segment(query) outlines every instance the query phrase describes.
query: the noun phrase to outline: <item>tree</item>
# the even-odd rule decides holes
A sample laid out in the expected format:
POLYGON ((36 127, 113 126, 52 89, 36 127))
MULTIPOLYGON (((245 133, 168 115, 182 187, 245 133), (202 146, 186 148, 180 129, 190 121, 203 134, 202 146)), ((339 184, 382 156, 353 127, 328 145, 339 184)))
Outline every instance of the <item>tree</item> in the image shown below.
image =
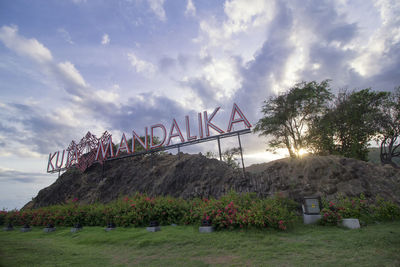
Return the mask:
MULTIPOLYGON (((239 168, 239 164, 237 161, 237 157, 240 153, 240 148, 238 147, 234 148, 233 148, 225 150, 221 155, 222 159, 222 161, 226 162, 230 167, 235 168, 233 169, 239 168)), ((208 159, 213 159, 217 158, 217 154, 212 152, 213 151, 207 151, 205 155, 205 157, 210 158, 208 159)))
POLYGON ((382 119, 381 107, 388 94, 387 92, 375 92, 368 89, 350 92, 344 91, 340 92, 336 98, 333 107, 326 112, 324 116, 314 119, 311 125, 308 138, 308 145, 314 152, 318 153, 337 154, 366 161, 368 158, 368 144, 376 135, 379 131, 379 126, 382 119))
POLYGON ((332 97, 330 90, 329 80, 325 80, 320 83, 314 81, 310 82, 302 82, 297 84, 286 92, 277 96, 273 96, 264 102, 262 109, 264 117, 259 120, 256 125, 254 131, 259 133, 264 136, 273 136, 269 142, 270 150, 274 151, 278 148, 287 147, 290 157, 298 157, 300 150, 305 148, 307 133, 309 128, 309 124, 324 113, 328 107, 328 103, 332 97))
POLYGON ((235 148, 228 149, 223 152, 222 155, 222 160, 228 164, 231 167, 235 169, 239 168, 239 164, 237 161, 237 160, 236 156, 240 154, 240 149, 239 147, 235 147, 235 148))
POLYGON ((381 121, 381 126, 380 133, 378 136, 377 141, 380 141, 380 158, 382 164, 389 164, 396 168, 400 168, 393 162, 393 158, 400 157, 400 86, 395 89, 395 91, 390 94, 384 102, 382 108, 383 118, 381 121))

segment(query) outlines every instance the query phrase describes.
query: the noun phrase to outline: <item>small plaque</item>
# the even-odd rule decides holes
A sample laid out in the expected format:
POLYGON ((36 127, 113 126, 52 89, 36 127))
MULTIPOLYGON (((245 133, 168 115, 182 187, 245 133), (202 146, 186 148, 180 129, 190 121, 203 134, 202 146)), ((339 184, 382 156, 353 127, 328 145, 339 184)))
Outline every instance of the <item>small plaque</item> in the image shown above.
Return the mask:
POLYGON ((304 201, 304 213, 307 214, 320 214, 320 211, 319 198, 315 197, 317 198, 305 198, 304 201))

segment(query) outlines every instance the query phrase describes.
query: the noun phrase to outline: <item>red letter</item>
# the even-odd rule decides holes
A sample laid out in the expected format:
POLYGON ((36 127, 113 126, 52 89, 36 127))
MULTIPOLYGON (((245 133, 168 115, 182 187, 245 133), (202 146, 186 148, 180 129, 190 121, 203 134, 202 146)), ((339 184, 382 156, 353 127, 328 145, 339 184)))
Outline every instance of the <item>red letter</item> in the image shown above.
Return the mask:
POLYGON ((62 158, 61 163, 62 164, 58 165, 59 155, 59 150, 57 153, 57 157, 55 165, 57 169, 61 169, 62 165, 63 165, 65 150, 63 150, 62 158))
POLYGON ((172 138, 175 137, 180 137, 182 143, 183 142, 185 141, 182 135, 178 125, 175 119, 174 118, 170 129, 169 136, 167 144, 167 147, 170 143, 172 138), (178 129, 177 130, 177 133, 173 134, 174 128, 178 129))
POLYGON ((55 156, 57 152, 55 152, 52 156, 50 152, 49 157, 48 163, 47 172, 55 171, 53 170, 55 169, 53 163, 52 165, 52 161, 55 156), (50 171, 49 168, 51 165, 52 169, 50 171))
POLYGON ((98 147, 95 160, 99 160, 100 153, 100 149, 102 153, 102 159, 105 160, 107 156, 108 152, 110 152, 111 157, 114 157, 112 141, 112 137, 110 136, 108 139, 105 150, 104 149, 104 145, 102 141, 99 141, 98 147))
POLYGON ((197 136, 190 136, 190 127, 189 116, 186 116, 186 129, 187 137, 187 141, 196 140, 197 138, 197 136))
POLYGON ((134 131, 133 130, 132 147, 132 151, 134 154, 135 150, 135 143, 137 139, 140 145, 141 144, 143 148, 147 151, 148 149, 148 129, 149 128, 145 127, 145 141, 143 142, 138 134, 134 131))
POLYGON ((238 106, 234 102, 231 115, 228 127, 227 132, 231 132, 233 124, 235 123, 244 122, 244 124, 248 127, 246 128, 251 128, 252 126, 242 112, 238 106), (240 118, 236 119, 234 118, 237 112, 240 118))
POLYGON ((224 132, 224 131, 215 125, 211 123, 211 121, 220 108, 221 107, 217 107, 211 115, 209 119, 207 116, 207 111, 204 111, 204 119, 206 134, 207 137, 210 136, 209 129, 210 126, 212 128, 221 134, 225 133, 224 132))
POLYGON ((124 132, 121 138, 121 141, 118 149, 116 155, 117 156, 119 155, 120 151, 127 151, 125 152, 130 153, 128 143, 127 145, 127 141, 124 132))
POLYGON ((156 148, 160 147, 165 143, 166 135, 166 131, 165 127, 161 124, 158 124, 151 126, 151 133, 150 137, 151 139, 150 144, 150 148, 156 148), (163 131, 164 136, 163 137, 162 142, 159 144, 158 145, 154 144, 154 134, 153 132, 154 128, 161 128, 163 131))
POLYGON ((199 133, 199 137, 200 139, 203 138, 203 131, 202 120, 202 116, 201 112, 199 113, 198 114, 198 121, 199 133))

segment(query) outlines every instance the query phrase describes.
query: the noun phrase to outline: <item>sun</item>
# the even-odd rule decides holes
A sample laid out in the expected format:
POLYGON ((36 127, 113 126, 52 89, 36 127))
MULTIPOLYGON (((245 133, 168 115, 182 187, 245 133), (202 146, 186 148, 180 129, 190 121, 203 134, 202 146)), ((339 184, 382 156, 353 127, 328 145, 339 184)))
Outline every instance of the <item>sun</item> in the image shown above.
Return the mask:
POLYGON ((306 149, 301 148, 301 149, 298 150, 298 155, 301 157, 309 153, 308 152, 306 149))

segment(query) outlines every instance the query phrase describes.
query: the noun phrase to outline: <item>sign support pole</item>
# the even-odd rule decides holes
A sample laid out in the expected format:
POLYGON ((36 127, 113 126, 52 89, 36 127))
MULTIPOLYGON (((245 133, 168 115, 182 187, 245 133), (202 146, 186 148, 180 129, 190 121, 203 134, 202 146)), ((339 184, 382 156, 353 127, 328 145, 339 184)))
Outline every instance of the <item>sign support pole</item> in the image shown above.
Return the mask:
POLYGON ((220 143, 220 139, 218 135, 217 142, 218 140, 218 145, 219 153, 220 161, 222 161, 221 148, 220 143))
POLYGON ((240 134, 239 133, 237 134, 238 138, 240 151, 242 164, 243 176, 244 178, 245 176, 245 169, 243 156, 241 142, 240 138, 240 134))
POLYGON ((178 146, 178 160, 180 160, 180 146, 178 146))

